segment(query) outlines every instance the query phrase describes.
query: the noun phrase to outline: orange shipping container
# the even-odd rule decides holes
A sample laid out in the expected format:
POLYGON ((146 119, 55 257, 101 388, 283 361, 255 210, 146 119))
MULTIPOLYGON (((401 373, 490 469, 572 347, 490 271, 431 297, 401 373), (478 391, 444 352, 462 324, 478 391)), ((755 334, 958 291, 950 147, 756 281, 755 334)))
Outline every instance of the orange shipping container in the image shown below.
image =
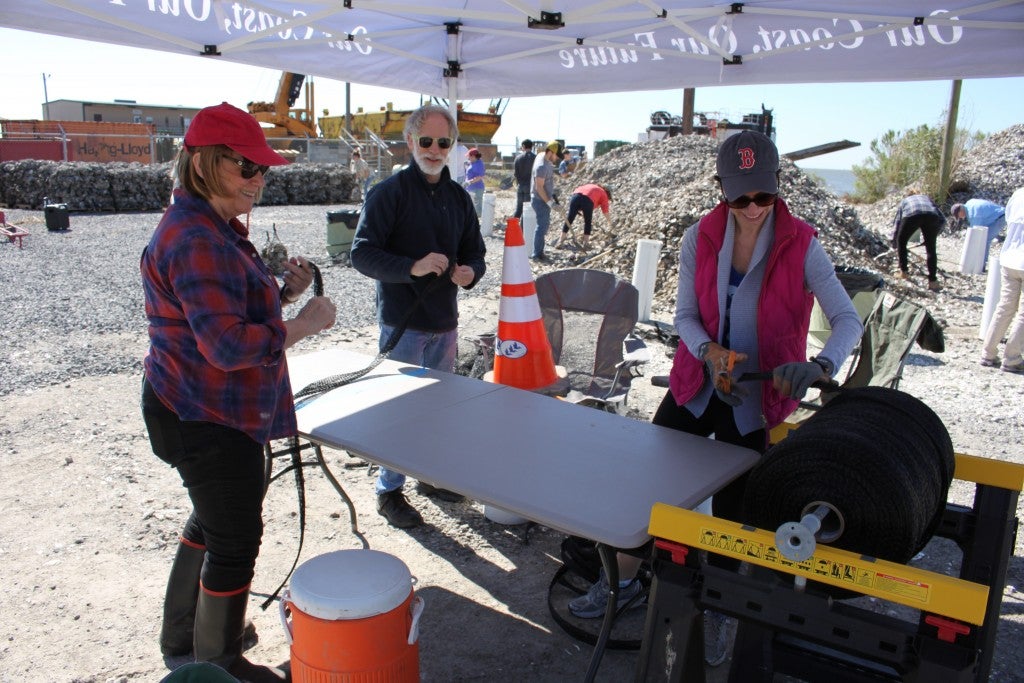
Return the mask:
MULTIPOLYGON (((153 136, 156 126, 146 124, 106 122, 52 121, 28 120, 8 120, 0 122, 4 136, 12 140, 22 141, 33 140, 52 140, 57 136, 67 136, 67 155, 69 161, 119 162, 132 162, 149 163, 153 160, 153 136)), ((19 158, 39 158, 30 154, 19 158)), ((31 147, 21 147, 27 153, 31 147)))

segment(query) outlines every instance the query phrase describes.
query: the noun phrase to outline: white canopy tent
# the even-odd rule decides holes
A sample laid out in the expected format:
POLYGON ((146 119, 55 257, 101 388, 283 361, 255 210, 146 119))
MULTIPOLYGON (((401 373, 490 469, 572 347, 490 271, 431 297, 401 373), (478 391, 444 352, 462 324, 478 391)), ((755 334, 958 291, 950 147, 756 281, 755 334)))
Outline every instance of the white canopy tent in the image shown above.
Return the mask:
POLYGON ((690 0, 553 0, 531 3, 520 0, 424 0, 418 3, 365 0, 242 1, 238 0, 5 0, 0 6, 0 26, 198 56, 443 97, 453 103, 465 99, 774 83, 928 80, 1024 75, 1024 0, 926 2, 922 0, 768 0, 719 4, 690 0))

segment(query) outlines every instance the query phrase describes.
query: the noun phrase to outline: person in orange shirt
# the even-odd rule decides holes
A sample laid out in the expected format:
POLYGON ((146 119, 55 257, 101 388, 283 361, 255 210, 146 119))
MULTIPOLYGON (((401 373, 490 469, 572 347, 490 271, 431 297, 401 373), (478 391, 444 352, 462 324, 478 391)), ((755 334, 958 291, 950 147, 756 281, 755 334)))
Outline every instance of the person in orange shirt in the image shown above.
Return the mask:
POLYGON ((596 184, 585 184, 575 189, 570 199, 567 216, 563 223, 561 237, 555 248, 562 248, 567 240, 572 224, 577 214, 582 213, 584 218, 584 227, 581 245, 584 250, 588 248, 590 235, 592 231, 593 213, 595 208, 600 208, 606 219, 609 231, 613 229, 609 204, 612 199, 612 193, 609 187, 596 184))

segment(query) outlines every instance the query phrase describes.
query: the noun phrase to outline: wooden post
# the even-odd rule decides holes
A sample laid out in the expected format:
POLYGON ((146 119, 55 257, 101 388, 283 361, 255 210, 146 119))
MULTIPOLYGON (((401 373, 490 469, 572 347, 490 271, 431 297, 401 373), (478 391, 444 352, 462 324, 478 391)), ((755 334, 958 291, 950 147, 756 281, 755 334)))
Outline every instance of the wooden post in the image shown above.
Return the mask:
POLYGON ((951 170, 956 134, 956 126, 958 115, 958 110, 962 81, 958 79, 952 82, 949 107, 940 159, 939 180, 939 188, 937 202, 941 204, 947 199, 951 177, 951 170))
POLYGON ((685 88, 683 95, 682 128, 682 134, 687 135, 693 133, 693 123, 695 96, 695 88, 685 88))

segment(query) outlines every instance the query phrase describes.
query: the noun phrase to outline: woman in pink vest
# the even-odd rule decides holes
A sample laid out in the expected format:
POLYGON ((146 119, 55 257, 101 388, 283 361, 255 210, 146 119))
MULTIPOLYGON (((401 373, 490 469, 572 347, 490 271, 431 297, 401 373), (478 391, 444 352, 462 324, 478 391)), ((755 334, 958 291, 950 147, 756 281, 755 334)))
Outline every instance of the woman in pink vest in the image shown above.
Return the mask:
MULTIPOLYGON (((772 139, 758 132, 744 131, 724 139, 717 156, 717 178, 722 191, 722 202, 683 235, 674 326, 681 339, 670 376, 670 388, 655 415, 652 423, 765 452, 768 431, 791 413, 814 381, 829 378, 845 360, 863 333, 861 320, 811 226, 793 216, 778 195, 779 156, 772 139), (815 297, 832 326, 832 334, 819 355, 809 359, 806 354, 810 314, 815 297), (736 382, 742 373, 772 372, 772 382, 736 382)), ((714 516, 740 521, 745 477, 741 477, 713 495, 714 516)), ((582 617, 603 615, 609 585, 604 577, 591 590, 568 604, 571 612, 582 617)), ((624 604, 641 589, 634 578, 641 559, 621 554, 619 604, 624 604)), ((724 660, 724 644, 708 661, 715 664, 724 660)))

